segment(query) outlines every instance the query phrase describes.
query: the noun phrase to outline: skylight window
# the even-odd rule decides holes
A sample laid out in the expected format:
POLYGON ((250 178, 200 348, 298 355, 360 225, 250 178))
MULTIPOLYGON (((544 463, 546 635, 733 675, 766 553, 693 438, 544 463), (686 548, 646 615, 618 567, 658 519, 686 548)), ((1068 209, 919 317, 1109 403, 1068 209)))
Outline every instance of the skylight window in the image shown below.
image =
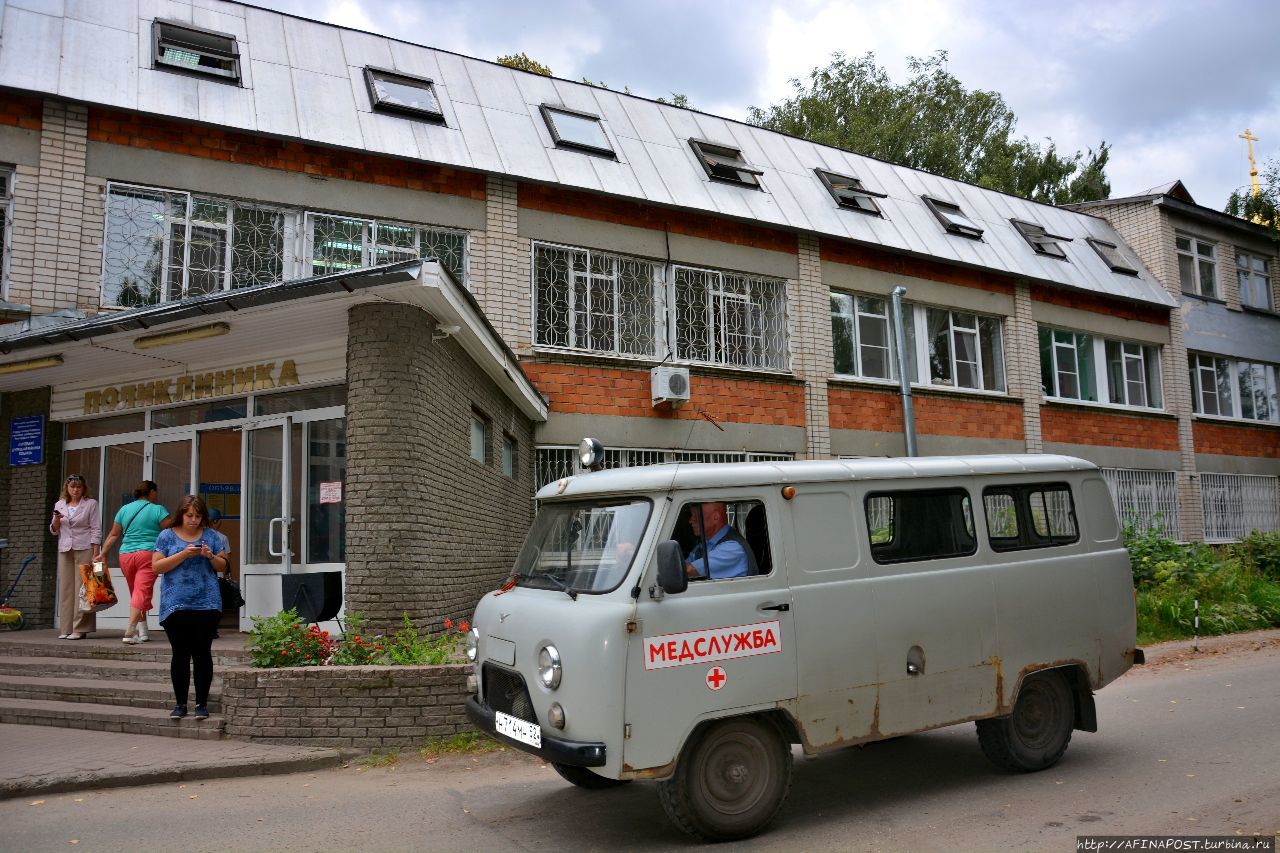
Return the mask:
POLYGON ((831 194, 839 206, 871 215, 881 216, 882 212, 875 201, 876 198, 886 198, 887 194, 881 193, 866 189, 859 179, 827 171, 819 168, 815 172, 831 194))
POLYGON ((957 204, 926 196, 921 196, 923 200, 949 233, 980 240, 984 229, 966 215, 957 204))
POLYGON ((690 139, 689 143, 710 178, 714 180, 759 188, 760 184, 758 178, 763 172, 745 162, 742 157, 741 152, 737 149, 711 143, 690 139))
POLYGON ((369 67, 365 67, 365 77, 372 105, 375 110, 394 112, 444 122, 444 116, 432 80, 369 67))
POLYGON ((153 61, 154 67, 222 79, 238 83, 240 79, 240 67, 238 47, 235 36, 197 28, 184 24, 155 20, 152 27, 153 61))
POLYGON ((598 116, 554 106, 543 104, 540 108, 556 145, 609 156, 615 156, 614 150, 598 116))
POLYGON ((1011 222, 1037 254, 1045 255, 1063 260, 1068 260, 1062 243, 1071 242, 1072 238, 1049 234, 1044 227, 1037 224, 1012 218, 1011 222))
POLYGON ((1138 271, 1122 254, 1116 244, 1094 238, 1088 238, 1087 242, 1100 256, 1113 272, 1134 276, 1139 276, 1138 271))

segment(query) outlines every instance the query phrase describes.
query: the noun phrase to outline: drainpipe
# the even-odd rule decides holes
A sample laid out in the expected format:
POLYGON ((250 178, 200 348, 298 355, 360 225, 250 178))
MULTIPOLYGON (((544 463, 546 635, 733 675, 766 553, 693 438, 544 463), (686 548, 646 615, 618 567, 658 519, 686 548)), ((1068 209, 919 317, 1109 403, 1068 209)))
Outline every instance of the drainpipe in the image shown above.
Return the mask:
POLYGON ((892 292, 892 299, 897 361, 901 395, 907 457, 914 457, 918 456, 913 403, 904 329, 902 297, 906 292, 906 288, 898 285, 892 292))

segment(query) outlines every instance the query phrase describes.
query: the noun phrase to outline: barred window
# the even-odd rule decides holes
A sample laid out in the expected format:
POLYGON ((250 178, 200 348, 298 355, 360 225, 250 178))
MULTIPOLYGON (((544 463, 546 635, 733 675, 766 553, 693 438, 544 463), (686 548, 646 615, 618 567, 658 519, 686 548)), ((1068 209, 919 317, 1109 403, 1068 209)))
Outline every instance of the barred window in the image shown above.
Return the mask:
MULTIPOLYGON (((671 463, 692 464, 700 463, 789 461, 795 458, 790 453, 658 449, 646 448, 608 448, 602 467, 606 469, 612 469, 671 463)), ((582 473, 578 464, 576 447, 536 447, 535 458, 536 488, 566 477, 582 473)))
POLYGON ((1200 477, 1206 541, 1223 542, 1241 539, 1255 531, 1280 531, 1280 476, 1202 473, 1200 477))
POLYGON ((1125 525, 1140 531, 1157 530, 1174 539, 1181 539, 1177 500, 1176 472, 1170 471, 1110 468, 1101 468, 1100 472, 1112 495, 1119 516, 1125 525))
POLYGON ((660 280, 658 265, 651 262, 628 257, 546 244, 534 244, 535 309, 535 344, 611 354, 657 355, 657 324, 656 295, 660 280))
POLYGON ((317 275, 420 258, 434 258, 461 284, 466 285, 466 233, 462 232, 377 220, 309 212, 307 231, 311 274, 317 275))
POLYGON ((782 280, 680 266, 674 268, 675 335, 676 357, 681 360, 755 368, 784 369, 788 368, 786 301, 786 285, 782 280))

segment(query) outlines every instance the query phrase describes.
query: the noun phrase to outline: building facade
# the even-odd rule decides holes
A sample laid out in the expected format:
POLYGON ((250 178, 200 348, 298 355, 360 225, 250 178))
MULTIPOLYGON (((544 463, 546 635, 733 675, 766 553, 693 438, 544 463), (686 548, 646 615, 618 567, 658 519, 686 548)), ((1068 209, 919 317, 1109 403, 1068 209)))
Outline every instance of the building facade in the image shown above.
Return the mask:
POLYGON ((0 23, 0 170, 5 196, 0 402, 6 435, 40 417, 42 459, 15 458, 0 479, 4 581, 25 552, 42 554, 42 567, 21 588, 46 618, 52 611, 52 550, 43 523, 65 472, 84 472, 109 513, 144 475, 162 484, 162 499, 196 490, 224 511, 249 599, 245 617, 286 605, 280 575, 340 572, 348 605, 389 623, 404 609, 423 622, 460 613, 511 564, 536 486, 574 473, 577 440, 590 433, 610 447, 609 465, 896 455, 906 450, 890 294, 905 287, 904 340, 921 454, 1063 452, 1104 466, 1123 510, 1138 520, 1198 536, 1195 430, 1255 430, 1253 441, 1218 439, 1215 472, 1252 475, 1275 492, 1276 429, 1192 418, 1181 298, 1138 239, 1100 212, 1053 208, 686 109, 221 0, 127 1, 59 8, 7 3, 0 23), (655 368, 675 368, 688 387, 655 391, 655 368))

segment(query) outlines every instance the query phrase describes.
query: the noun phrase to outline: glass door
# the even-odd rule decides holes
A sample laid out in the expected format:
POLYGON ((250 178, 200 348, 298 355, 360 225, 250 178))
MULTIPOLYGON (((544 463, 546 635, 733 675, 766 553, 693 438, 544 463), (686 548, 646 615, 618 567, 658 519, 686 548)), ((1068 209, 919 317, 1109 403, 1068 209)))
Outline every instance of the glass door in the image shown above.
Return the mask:
POLYGON ((293 426, 291 417, 249 422, 243 429, 244 441, 242 487, 242 572, 262 574, 289 574, 296 555, 296 526, 294 522, 293 481, 295 477, 295 466, 292 462, 293 426))

